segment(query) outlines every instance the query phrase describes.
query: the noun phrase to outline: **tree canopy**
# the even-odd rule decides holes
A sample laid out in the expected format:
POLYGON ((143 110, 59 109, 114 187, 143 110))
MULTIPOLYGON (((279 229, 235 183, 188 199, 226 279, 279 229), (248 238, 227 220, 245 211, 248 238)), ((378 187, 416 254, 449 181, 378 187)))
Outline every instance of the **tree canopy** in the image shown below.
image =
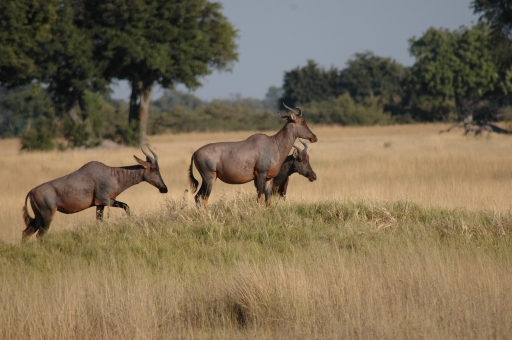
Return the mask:
POLYGON ((473 0, 471 5, 473 8, 475 13, 479 13, 483 16, 481 18, 490 25, 493 30, 501 32, 506 35, 510 38, 512 38, 512 0, 473 0))
POLYGON ((58 22, 58 0, 41 1, 33 0, 21 0, 17 1, 0 1, 0 85, 11 87, 26 85, 35 79, 48 80, 43 74, 40 65, 46 56, 45 47, 52 39, 52 29, 58 22))
POLYGON ((96 56, 105 63, 104 74, 107 79, 115 79, 128 80, 131 85, 130 110, 129 119, 133 122, 138 122, 140 127, 140 145, 145 142, 146 127, 149 110, 149 97, 152 87, 156 83, 165 88, 171 88, 179 82, 190 88, 200 86, 199 77, 209 74, 215 69, 223 70, 228 69, 237 58, 235 39, 238 33, 221 13, 222 5, 202 0, 150 0, 146 1, 134 0, 94 0, 84 2, 84 15, 77 25, 86 27, 92 31, 96 56))
POLYGON ((403 83, 406 79, 408 75, 408 68, 390 58, 386 58, 374 55, 370 50, 362 53, 356 53, 346 64, 346 68, 340 71, 340 78, 337 93, 341 93, 348 92, 357 103, 362 103, 367 99, 371 97, 377 97, 384 108, 396 114, 397 106, 401 103, 403 95, 403 83))
POLYGON ((338 95, 337 91, 339 79, 338 70, 334 68, 326 70, 318 66, 318 64, 312 60, 308 60, 307 65, 301 68, 299 67, 285 73, 283 83, 283 93, 280 102, 280 107, 283 102, 292 107, 298 104, 305 104, 314 101, 321 101, 338 95))
POLYGON ((363 53, 356 53, 346 64, 346 68, 339 70, 333 67, 327 70, 318 66, 313 60, 308 60, 307 65, 302 68, 298 67, 285 73, 283 84, 283 94, 280 100, 290 105, 305 104, 335 98, 345 93, 349 93, 358 104, 370 97, 378 97, 383 105, 388 105, 400 101, 402 82, 406 76, 408 69, 390 58, 385 58, 374 55, 370 50, 363 53))
POLYGON ((489 28, 484 25, 478 25, 471 28, 463 27, 455 31, 431 28, 421 37, 417 39, 413 37, 410 41, 410 53, 417 59, 412 68, 413 81, 415 86, 415 90, 424 95, 437 96, 447 99, 454 100, 458 115, 461 120, 472 118, 476 105, 498 86, 499 70, 493 56, 489 28))
POLYGON ((98 92, 105 91, 108 84, 116 80, 128 80, 132 88, 129 119, 140 134, 139 145, 145 142, 147 117, 149 113, 149 95, 155 82, 165 88, 170 88, 179 83, 191 88, 201 86, 199 78, 211 73, 213 69, 228 70, 237 59, 236 30, 223 15, 221 4, 204 0, 103 0, 52 0, 40 2, 34 0, 0 1, 0 87, 15 87, 36 82, 44 85, 54 104, 57 115, 67 112, 76 125, 87 117, 79 117, 77 108, 81 108, 80 113, 85 113, 84 96, 87 91, 98 92))

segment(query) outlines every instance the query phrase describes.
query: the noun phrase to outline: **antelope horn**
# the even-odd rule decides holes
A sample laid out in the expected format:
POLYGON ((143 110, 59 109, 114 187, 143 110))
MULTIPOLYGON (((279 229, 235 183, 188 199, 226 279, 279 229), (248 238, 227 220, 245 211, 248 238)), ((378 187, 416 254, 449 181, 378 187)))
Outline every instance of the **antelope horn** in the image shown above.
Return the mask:
POLYGON ((299 139, 299 141, 303 144, 304 148, 304 150, 303 151, 307 152, 308 146, 306 143, 302 142, 303 141, 299 139))
MULTIPOLYGON (((154 162, 153 158, 147 153, 145 152, 143 148, 141 148, 141 150, 147 158, 152 163, 154 162)), ((149 150, 149 147, 148 148, 149 150)))
POLYGON ((148 145, 149 152, 150 151, 153 155, 154 157, 154 161, 157 162, 158 161, 158 157, 149 147, 148 145))
POLYGON ((292 146, 299 152, 301 152, 300 148, 295 145, 292 146))
POLYGON ((296 111, 293 109, 292 109, 289 107, 283 102, 284 107, 288 109, 288 110, 292 112, 298 116, 300 116, 300 114, 296 111))
POLYGON ((301 107, 297 107, 295 108, 299 110, 298 115, 298 116, 302 116, 302 108, 301 107))

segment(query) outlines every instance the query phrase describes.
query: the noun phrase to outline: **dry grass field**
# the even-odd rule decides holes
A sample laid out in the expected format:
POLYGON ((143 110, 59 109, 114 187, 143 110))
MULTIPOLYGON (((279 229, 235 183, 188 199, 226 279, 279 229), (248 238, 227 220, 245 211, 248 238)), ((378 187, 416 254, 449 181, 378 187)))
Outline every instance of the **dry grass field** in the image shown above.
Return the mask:
MULTIPOLYGON (((512 206, 512 137, 493 134, 483 138, 464 137, 459 129, 447 134, 437 134, 445 125, 409 125, 403 126, 369 127, 312 127, 320 141, 309 146, 312 167, 318 175, 318 180, 312 183, 296 174, 291 177, 287 196, 289 201, 320 201, 330 199, 350 200, 389 201, 407 200, 429 207, 462 208, 473 210, 509 211, 512 206)), ((18 140, 0 140, 0 239, 11 242, 19 240, 24 227, 20 212, 27 192, 35 186, 74 171, 87 162, 97 160, 111 166, 122 166, 135 164, 132 155, 143 156, 140 150, 132 148, 81 150, 44 153, 19 153, 18 140)), ((150 137, 149 142, 159 157, 162 176, 169 189, 169 194, 161 195, 156 188, 144 183, 129 189, 117 198, 127 203, 135 214, 160 209, 167 198, 174 199, 184 198, 192 205, 193 195, 184 192, 188 187, 187 171, 191 154, 202 145, 210 142, 246 139, 251 133, 247 132, 229 133, 162 135, 150 137)), ((70 216, 58 212, 49 230, 55 231, 73 227, 78 222, 93 221, 96 215, 93 208, 70 216)), ((216 181, 209 202, 233 197, 237 192, 256 193, 253 184, 229 185, 216 181)), ((121 216, 125 213, 119 209, 110 209, 110 217, 121 216)), ((201 179, 195 169, 195 177, 201 179)))
POLYGON ((504 339, 512 338, 512 221, 511 202, 512 137, 495 135, 481 138, 463 137, 461 130, 439 135, 442 125, 413 125, 363 128, 312 127, 320 142, 309 146, 311 162, 319 180, 312 183, 297 175, 292 176, 286 201, 277 200, 269 207, 256 205, 254 185, 231 186, 216 182, 208 210, 196 209, 187 187, 187 170, 192 152, 207 142, 245 139, 250 133, 161 135, 150 137, 150 144, 159 156, 162 176, 170 191, 164 196, 145 182, 129 189, 118 198, 131 206, 134 216, 126 217, 123 212, 110 208, 110 217, 103 223, 94 222, 94 208, 72 215, 57 214, 44 240, 19 243, 23 226, 21 210, 26 193, 36 185, 78 169, 84 163, 95 159, 112 166, 134 165, 133 154, 141 156, 140 150, 129 148, 19 154, 17 140, 0 140, 0 339, 504 339))

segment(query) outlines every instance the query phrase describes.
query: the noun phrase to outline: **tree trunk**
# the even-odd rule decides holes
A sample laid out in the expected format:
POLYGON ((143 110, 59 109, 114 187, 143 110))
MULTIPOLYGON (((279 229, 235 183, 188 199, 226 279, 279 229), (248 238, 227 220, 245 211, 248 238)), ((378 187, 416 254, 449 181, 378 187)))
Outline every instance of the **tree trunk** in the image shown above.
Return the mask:
POLYGON ((464 122, 466 124, 471 124, 473 121, 473 117, 474 105, 471 101, 471 99, 469 99, 463 98, 457 95, 455 95, 455 103, 458 116, 460 121, 464 122))
POLYGON ((146 141, 147 124, 149 113, 150 99, 151 87, 148 88, 141 91, 140 102, 140 140, 139 145, 141 148, 145 145, 146 141))
POLYGON ((137 82, 132 82, 132 92, 130 98, 130 102, 129 121, 131 125, 133 122, 137 122, 139 135, 139 146, 142 147, 145 145, 146 140, 147 120, 148 122, 150 100, 151 86, 144 86, 143 81, 137 82))
POLYGON ((136 122, 140 121, 139 120, 139 98, 140 92, 139 88, 141 84, 132 82, 132 89, 130 98, 129 119, 129 123, 136 122))
POLYGON ((80 122, 80 120, 77 113, 76 106, 77 105, 76 103, 70 108, 69 113, 69 114, 72 120, 75 124, 80 122))

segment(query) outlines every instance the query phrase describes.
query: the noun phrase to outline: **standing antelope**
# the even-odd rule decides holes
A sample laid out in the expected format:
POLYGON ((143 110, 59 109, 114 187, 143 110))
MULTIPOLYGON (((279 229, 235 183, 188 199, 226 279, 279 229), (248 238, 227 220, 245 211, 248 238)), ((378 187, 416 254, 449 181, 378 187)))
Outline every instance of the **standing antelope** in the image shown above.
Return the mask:
POLYGON ((222 181, 229 184, 243 184, 253 180, 257 190, 258 204, 260 204, 264 193, 266 202, 270 204, 271 192, 270 183, 273 178, 277 176, 285 159, 297 138, 307 139, 313 143, 317 141, 317 137, 308 127, 301 108, 297 107, 298 112, 284 105, 290 111, 290 115, 280 115, 287 122, 281 130, 273 136, 269 136, 260 133, 252 135, 243 141, 233 142, 223 142, 207 144, 193 153, 188 171, 190 187, 193 193, 197 190, 198 182, 193 175, 193 163, 202 177, 202 184, 195 197, 196 204, 202 199, 206 208, 214 181, 218 178, 222 181))
POLYGON ((272 181, 272 194, 279 194, 283 198, 285 198, 290 175, 297 173, 309 179, 310 182, 314 182, 317 178, 316 174, 311 167, 309 160, 309 156, 307 152, 308 147, 307 144, 299 140, 305 148, 301 151, 297 146, 293 145, 295 149, 292 155, 290 155, 285 159, 277 176, 272 181))
POLYGON ((56 211, 68 214, 79 212, 96 205, 96 219, 102 221, 104 206, 123 208, 129 216, 130 211, 128 205, 115 199, 118 195, 135 184, 145 181, 159 189, 160 193, 167 193, 168 190, 160 175, 157 155, 148 147, 154 158, 141 149, 146 156, 146 162, 134 156, 139 165, 120 167, 110 167, 95 161, 89 162, 74 172, 64 176, 37 186, 27 194, 22 212, 26 228, 22 234, 22 241, 26 240, 37 231, 37 238, 41 238, 48 229, 56 211), (31 218, 28 213, 27 204, 28 198, 35 216, 31 218))

